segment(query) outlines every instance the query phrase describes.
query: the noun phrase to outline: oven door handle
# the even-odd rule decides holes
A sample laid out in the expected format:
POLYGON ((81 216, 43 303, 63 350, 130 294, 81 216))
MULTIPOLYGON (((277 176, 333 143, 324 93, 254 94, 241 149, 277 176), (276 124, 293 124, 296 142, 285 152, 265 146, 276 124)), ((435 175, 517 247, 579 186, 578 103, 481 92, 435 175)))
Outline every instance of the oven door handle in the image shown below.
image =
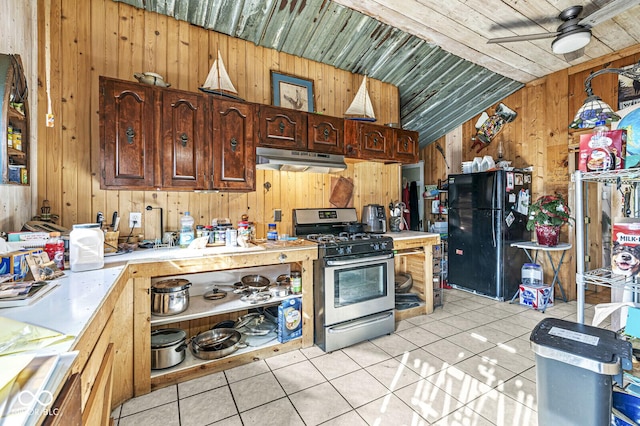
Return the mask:
POLYGON ((336 266, 353 265, 378 261, 382 260, 386 260, 390 259, 394 257, 393 253, 389 253, 389 254, 381 256, 375 256, 356 259, 348 260, 327 260, 326 263, 327 266, 336 266))
POLYGON ((393 316, 393 312, 388 312, 375 315, 377 316, 354 321, 352 321, 348 324, 344 325, 332 326, 327 329, 328 333, 340 333, 352 331, 352 330, 366 326, 369 326, 375 323, 380 322, 387 320, 389 316, 393 316))

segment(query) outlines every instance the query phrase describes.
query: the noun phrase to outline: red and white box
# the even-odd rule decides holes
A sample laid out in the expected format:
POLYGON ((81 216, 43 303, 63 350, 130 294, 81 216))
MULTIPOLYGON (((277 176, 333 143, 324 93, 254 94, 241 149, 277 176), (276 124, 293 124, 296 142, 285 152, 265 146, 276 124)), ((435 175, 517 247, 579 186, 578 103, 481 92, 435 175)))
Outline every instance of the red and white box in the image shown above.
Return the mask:
POLYGON ((628 277, 635 277, 640 271, 640 221, 637 219, 623 218, 617 218, 613 220, 612 233, 611 266, 612 273, 628 277))
POLYGON ((610 130, 603 132, 603 137, 598 137, 594 134, 586 134, 580 135, 580 139, 579 170, 585 172, 609 170, 624 169, 624 163, 626 155, 627 130, 610 130))
POLYGON ((549 285, 525 285, 521 284, 519 287, 520 304, 532 307, 534 309, 544 309, 553 306, 554 292, 553 288, 549 285))

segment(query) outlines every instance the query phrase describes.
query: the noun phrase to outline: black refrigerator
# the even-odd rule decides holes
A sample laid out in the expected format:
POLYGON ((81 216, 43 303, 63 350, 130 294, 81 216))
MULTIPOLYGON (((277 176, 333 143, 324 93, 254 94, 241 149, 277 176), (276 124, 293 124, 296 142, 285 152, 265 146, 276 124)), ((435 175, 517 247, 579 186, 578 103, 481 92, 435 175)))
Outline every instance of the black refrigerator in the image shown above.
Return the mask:
POLYGON ((531 173, 498 170, 493 171, 465 174, 449 175, 448 182, 448 282, 451 286, 500 300, 510 300, 519 289, 521 270, 522 265, 528 261, 524 250, 510 246, 512 242, 531 241, 530 231, 526 231, 527 215, 530 197, 531 173))

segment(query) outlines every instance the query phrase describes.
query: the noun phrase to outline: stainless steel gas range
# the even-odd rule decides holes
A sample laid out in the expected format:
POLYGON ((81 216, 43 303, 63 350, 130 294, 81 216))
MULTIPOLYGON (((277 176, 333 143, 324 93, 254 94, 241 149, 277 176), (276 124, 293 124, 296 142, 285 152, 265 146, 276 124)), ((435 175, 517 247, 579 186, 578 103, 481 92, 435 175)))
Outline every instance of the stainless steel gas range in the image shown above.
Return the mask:
POLYGON ((319 256, 314 265, 315 343, 325 351, 330 352, 369 339, 394 332, 395 323, 394 312, 395 299, 393 238, 384 235, 346 231, 357 229, 357 215, 354 208, 328 208, 326 209, 294 209, 293 214, 294 235, 318 242, 319 256))

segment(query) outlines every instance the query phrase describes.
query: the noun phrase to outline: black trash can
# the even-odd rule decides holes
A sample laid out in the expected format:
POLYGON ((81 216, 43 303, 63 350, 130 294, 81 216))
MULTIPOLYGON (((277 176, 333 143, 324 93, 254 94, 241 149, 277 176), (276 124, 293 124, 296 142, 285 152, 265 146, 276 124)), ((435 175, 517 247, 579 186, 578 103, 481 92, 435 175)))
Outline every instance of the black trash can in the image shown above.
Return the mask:
POLYGON ((535 327, 530 336, 531 345, 536 357, 536 378, 538 409, 538 424, 542 426, 561 425, 599 426, 611 424, 612 382, 622 384, 622 369, 628 370, 632 368, 632 348, 630 342, 621 340, 615 332, 569 321, 553 318, 546 318, 535 327))

